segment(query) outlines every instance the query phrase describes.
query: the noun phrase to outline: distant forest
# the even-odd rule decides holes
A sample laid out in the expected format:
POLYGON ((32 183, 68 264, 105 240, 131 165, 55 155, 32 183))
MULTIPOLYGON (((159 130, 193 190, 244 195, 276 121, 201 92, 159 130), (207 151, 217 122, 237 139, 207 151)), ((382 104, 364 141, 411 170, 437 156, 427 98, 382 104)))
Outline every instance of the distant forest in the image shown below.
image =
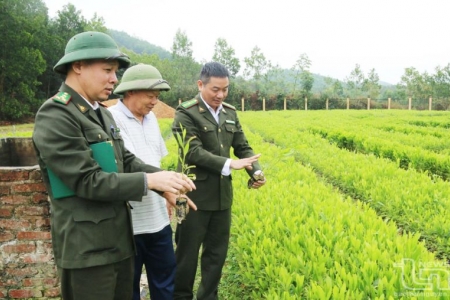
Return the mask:
MULTIPOLYGON (((133 63, 145 63, 154 65, 169 82, 172 88, 169 92, 161 93, 162 100, 174 107, 181 101, 194 97, 197 91, 196 82, 202 65, 193 58, 192 42, 181 28, 176 32, 171 49, 167 50, 121 31, 112 30, 105 27, 103 18, 96 14, 89 20, 84 17, 81 10, 70 3, 61 7, 54 18, 48 17, 48 10, 43 0, 15 0, 13 1, 0 1, 0 36, 2 43, 0 51, 0 120, 18 120, 33 117, 42 102, 56 93, 63 79, 53 71, 53 67, 63 55, 67 41, 77 33, 91 30, 109 33, 125 53, 130 56, 133 63)), ((438 66, 433 74, 421 72, 413 67, 406 68, 399 84, 395 86, 381 83, 375 68, 364 74, 358 64, 343 81, 310 73, 311 61, 306 53, 300 53, 294 65, 288 69, 283 69, 266 58, 262 50, 256 44, 247 57, 242 60, 238 59, 232 46, 225 39, 217 38, 211 58, 227 66, 232 75, 227 102, 240 108, 242 98, 246 99, 245 103, 246 109, 261 109, 262 98, 266 100, 266 109, 282 109, 286 98, 287 109, 303 109, 305 99, 309 99, 309 109, 323 109, 328 98, 331 108, 344 108, 342 103, 347 98, 355 100, 354 108, 364 108, 364 101, 369 98, 373 101, 385 101, 389 98, 398 103, 405 103, 410 98, 426 102, 431 96, 439 105, 435 109, 448 109, 450 94, 450 64, 443 67, 438 66)))

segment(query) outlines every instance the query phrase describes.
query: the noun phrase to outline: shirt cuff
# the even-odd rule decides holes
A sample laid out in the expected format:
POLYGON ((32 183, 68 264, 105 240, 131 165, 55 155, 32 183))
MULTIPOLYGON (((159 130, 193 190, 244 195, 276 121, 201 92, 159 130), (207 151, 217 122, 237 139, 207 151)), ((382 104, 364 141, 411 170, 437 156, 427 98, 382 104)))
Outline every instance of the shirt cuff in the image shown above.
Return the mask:
POLYGON ((231 166, 231 159, 227 159, 222 169, 221 174, 225 176, 229 176, 231 173, 230 164, 231 166))
POLYGON ((146 196, 148 192, 148 183, 146 175, 146 173, 142 173, 144 174, 144 182, 145 186, 144 187, 144 191, 143 196, 146 196))

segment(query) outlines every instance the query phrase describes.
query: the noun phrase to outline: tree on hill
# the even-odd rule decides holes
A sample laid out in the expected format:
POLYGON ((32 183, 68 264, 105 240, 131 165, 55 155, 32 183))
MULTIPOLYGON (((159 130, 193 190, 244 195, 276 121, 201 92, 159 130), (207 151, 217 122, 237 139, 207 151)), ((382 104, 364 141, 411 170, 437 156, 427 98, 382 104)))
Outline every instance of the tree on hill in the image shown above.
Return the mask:
POLYGON ((45 60, 46 66, 44 73, 38 79, 43 83, 37 94, 37 98, 46 99, 54 95, 58 90, 62 81, 61 75, 57 74, 53 71, 53 67, 57 63, 64 53, 66 44, 74 35, 90 29, 100 30, 105 27, 99 22, 104 22, 102 18, 96 18, 96 14, 92 20, 97 23, 89 28, 89 23, 83 16, 81 10, 78 10, 74 5, 69 3, 61 8, 54 19, 49 20, 46 32, 46 39, 41 45, 45 60))
POLYGON ((126 33, 122 31, 112 30, 114 29, 108 29, 108 32, 118 45, 118 46, 126 48, 133 51, 137 54, 148 55, 156 54, 159 58, 164 59, 171 59, 171 53, 161 47, 152 44, 146 41, 136 37, 133 37, 126 33))
POLYGON ((212 58, 214 62, 215 61, 220 63, 227 67, 230 72, 232 77, 235 77, 240 70, 240 64, 239 60, 235 55, 235 51, 232 47, 228 45, 227 40, 220 38, 215 42, 214 53, 212 58))
POLYGON ((294 99, 302 98, 309 97, 314 82, 314 78, 309 70, 311 66, 311 61, 305 52, 300 55, 295 64, 291 69, 293 75, 294 81, 292 85, 292 95, 294 99))
POLYGON ((174 86, 171 91, 171 95, 178 99, 188 100, 197 94, 197 88, 196 84, 201 67, 200 64, 195 61, 193 57, 192 43, 184 31, 178 29, 174 38, 172 48, 172 69, 170 73, 173 74, 174 82, 174 86))
POLYGON ((0 1, 0 39, 3 45, 0 51, 0 108, 0 119, 13 120, 17 120, 24 117, 30 116, 32 111, 41 103, 36 101, 35 94, 39 85, 38 76, 42 74, 45 69, 45 62, 41 47, 42 40, 45 36, 47 21, 47 8, 41 0, 18 0, 14 1, 0 1))

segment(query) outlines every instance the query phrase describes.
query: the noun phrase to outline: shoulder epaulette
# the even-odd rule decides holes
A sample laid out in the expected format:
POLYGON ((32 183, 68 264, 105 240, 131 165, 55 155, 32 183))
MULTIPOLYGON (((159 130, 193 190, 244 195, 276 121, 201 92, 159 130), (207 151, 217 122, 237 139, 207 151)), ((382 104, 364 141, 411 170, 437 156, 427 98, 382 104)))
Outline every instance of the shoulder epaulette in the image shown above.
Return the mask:
POLYGON ((58 102, 63 104, 66 105, 70 102, 71 98, 71 95, 65 92, 59 92, 52 98, 54 102, 58 102))
POLYGON ((194 99, 181 103, 181 107, 182 106, 185 108, 189 108, 197 104, 198 104, 198 100, 197 99, 194 99))
POLYGON ((223 102, 222 105, 233 110, 236 110, 236 108, 230 104, 229 104, 225 102, 223 102))

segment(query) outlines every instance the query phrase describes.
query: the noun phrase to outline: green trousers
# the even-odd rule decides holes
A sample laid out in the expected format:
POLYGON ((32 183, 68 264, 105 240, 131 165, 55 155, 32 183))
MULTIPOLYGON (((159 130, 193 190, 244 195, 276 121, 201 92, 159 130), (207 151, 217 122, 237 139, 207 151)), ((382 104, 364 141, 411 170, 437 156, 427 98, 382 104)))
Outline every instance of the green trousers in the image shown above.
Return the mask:
POLYGON ((218 299, 218 287, 222 273, 222 269, 227 255, 230 234, 231 220, 231 207, 230 209, 219 211, 190 211, 186 219, 182 223, 177 225, 175 238, 176 244, 176 249, 177 269, 175 277, 175 282, 174 299, 193 299, 193 288, 197 267, 200 247, 202 247, 201 260, 201 280, 197 295, 197 300, 209 300, 218 299))
POLYGON ((122 261, 106 265, 77 269, 66 269, 58 268, 58 273, 61 280, 61 294, 63 300, 131 300, 133 292, 132 290, 134 269, 134 256, 133 256, 122 261))

